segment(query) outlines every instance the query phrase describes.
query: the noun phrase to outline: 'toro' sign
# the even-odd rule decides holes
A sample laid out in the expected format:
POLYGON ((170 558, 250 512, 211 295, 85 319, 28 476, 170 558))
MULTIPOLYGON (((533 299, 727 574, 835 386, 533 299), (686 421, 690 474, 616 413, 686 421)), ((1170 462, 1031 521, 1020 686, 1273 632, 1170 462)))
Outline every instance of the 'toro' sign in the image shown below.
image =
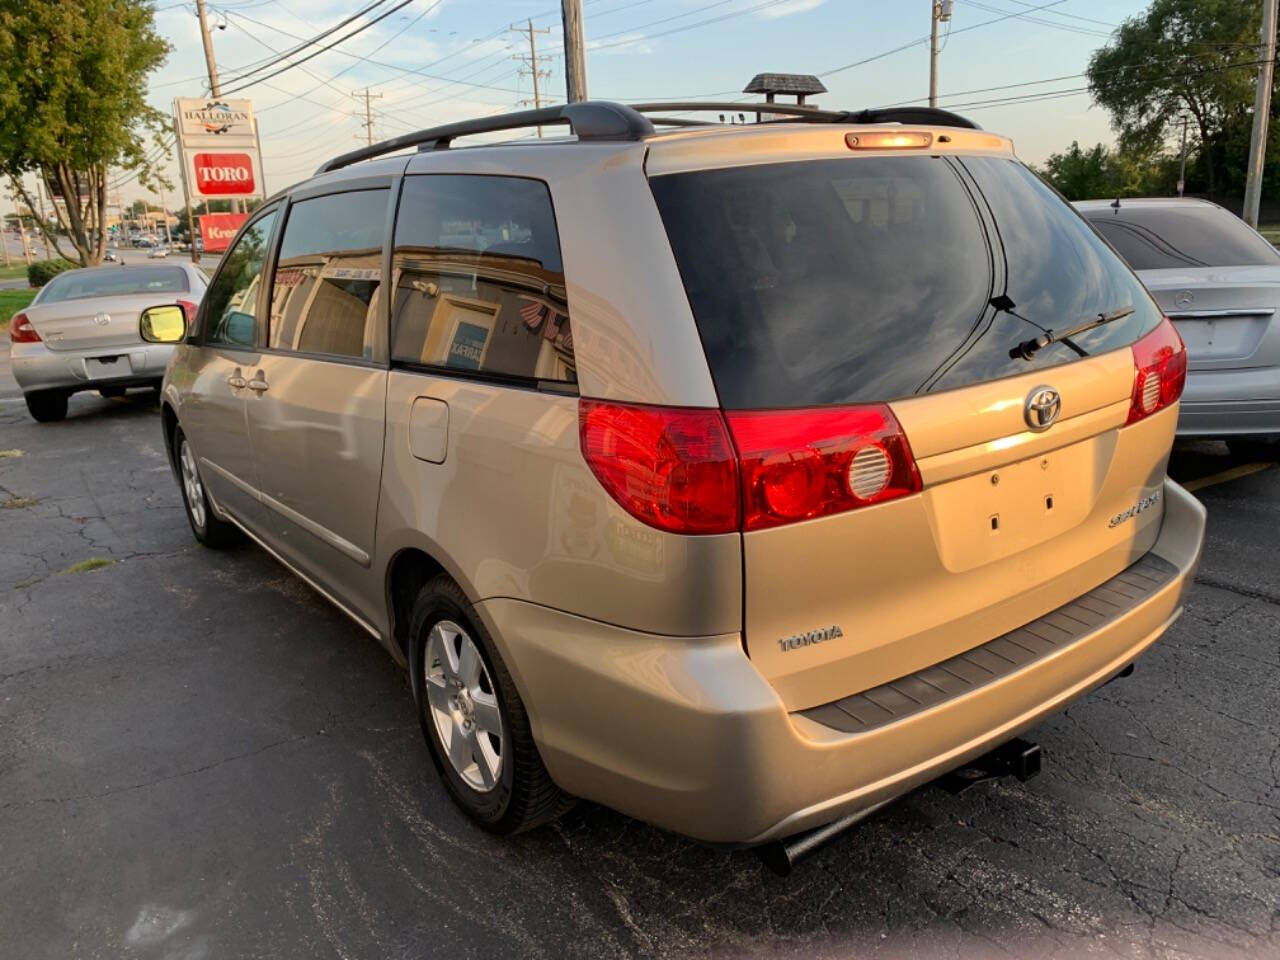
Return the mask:
POLYGON ((226 197, 254 196, 257 191, 257 178, 253 156, 249 153, 233 152, 195 152, 191 155, 192 173, 192 193, 199 196, 226 197))

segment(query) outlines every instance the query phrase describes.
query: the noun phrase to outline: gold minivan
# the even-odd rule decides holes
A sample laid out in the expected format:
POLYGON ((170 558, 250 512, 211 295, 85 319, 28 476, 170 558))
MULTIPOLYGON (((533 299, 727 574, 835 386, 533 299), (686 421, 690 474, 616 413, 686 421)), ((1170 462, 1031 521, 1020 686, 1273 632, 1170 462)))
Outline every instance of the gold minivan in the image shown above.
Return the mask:
POLYGON ((429 751, 453 798, 485 828, 507 834, 551 819, 579 796, 704 841, 759 844, 863 812, 994 749, 1128 668, 1178 617, 1202 547, 1205 510, 1165 474, 1187 365, 1183 342, 1131 271, 1067 204, 1015 158, 1009 141, 942 111, 841 113, 769 104, 765 122, 696 124, 658 109, 590 102, 450 125, 351 152, 258 208, 224 257, 192 325, 161 303, 141 317, 145 339, 178 343, 162 389, 163 430, 196 539, 212 548, 246 534, 348 614, 407 667, 429 751), (453 148, 456 137, 561 122, 572 136, 453 148))

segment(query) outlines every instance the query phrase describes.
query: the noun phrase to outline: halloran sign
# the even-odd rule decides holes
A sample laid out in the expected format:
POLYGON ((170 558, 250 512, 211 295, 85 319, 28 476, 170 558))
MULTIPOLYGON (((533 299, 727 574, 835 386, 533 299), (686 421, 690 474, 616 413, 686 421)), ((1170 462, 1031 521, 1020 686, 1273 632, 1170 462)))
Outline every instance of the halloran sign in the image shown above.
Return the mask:
POLYGON ((178 98, 176 113, 181 137, 186 146, 248 146, 256 142, 256 131, 251 100, 240 99, 232 100, 178 98))

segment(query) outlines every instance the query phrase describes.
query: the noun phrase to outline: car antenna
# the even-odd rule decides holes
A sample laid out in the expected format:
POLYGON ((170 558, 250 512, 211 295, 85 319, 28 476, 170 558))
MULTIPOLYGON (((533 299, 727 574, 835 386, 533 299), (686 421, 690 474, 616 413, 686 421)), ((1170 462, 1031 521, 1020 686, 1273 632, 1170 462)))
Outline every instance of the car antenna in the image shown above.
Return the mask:
POLYGON ((1118 195, 1116 198, 1110 205, 1113 209, 1119 210, 1121 205, 1120 198, 1118 195))

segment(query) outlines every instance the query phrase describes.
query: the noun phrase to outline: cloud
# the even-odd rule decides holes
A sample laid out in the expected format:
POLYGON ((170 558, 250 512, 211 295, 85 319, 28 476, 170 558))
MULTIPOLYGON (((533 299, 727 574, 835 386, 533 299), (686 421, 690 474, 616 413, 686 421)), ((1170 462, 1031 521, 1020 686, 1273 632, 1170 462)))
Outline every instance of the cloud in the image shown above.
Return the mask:
POLYGON ((777 5, 766 7, 760 11, 760 16, 765 19, 776 19, 796 14, 809 12, 823 5, 827 0, 790 0, 777 5))
POLYGON ((586 51, 597 56, 620 54, 650 54, 654 52, 654 48, 643 33, 624 35, 596 42, 588 40, 585 45, 586 51))

